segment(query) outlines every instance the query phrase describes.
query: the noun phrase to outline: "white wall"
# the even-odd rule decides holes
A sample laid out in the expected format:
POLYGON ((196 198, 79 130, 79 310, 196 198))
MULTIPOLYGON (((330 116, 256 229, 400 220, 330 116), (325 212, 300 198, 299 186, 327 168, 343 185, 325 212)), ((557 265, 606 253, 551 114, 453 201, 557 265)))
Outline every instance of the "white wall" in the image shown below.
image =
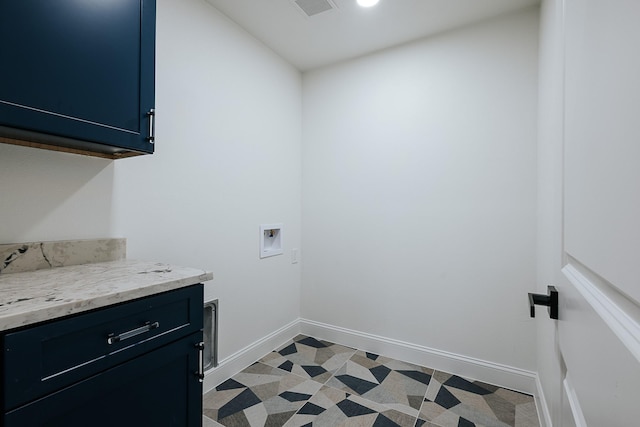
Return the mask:
POLYGON ((204 0, 159 0, 157 6, 157 143, 155 155, 114 161, 0 144, 0 243, 107 237, 127 237, 129 257, 174 263, 213 271, 215 279, 207 284, 206 297, 220 299, 220 358, 224 358, 299 317, 300 264, 291 265, 288 249, 300 246, 301 174, 300 144, 301 134, 301 77, 299 72, 220 14, 204 0), (259 260, 259 223, 284 222, 285 255, 259 260))
POLYGON ((0 243, 16 243, 23 242, 93 238, 99 238, 112 235, 112 222, 114 166, 109 160, 3 144, 0 144, 0 227, 0 243))
POLYGON ((526 293, 536 288, 536 128, 538 12, 535 8, 359 59, 303 74, 303 237, 304 253, 302 315, 312 320, 524 369, 535 369, 535 325, 528 316, 526 293))
POLYGON ((157 146, 153 156, 118 161, 115 167, 116 232, 128 238, 128 256, 176 263, 211 270, 215 279, 207 285, 206 296, 220 300, 220 358, 224 358, 299 317, 300 264, 291 265, 288 250, 300 246, 301 172, 300 148, 301 128, 301 77, 299 72, 236 26, 203 0, 159 0, 157 7, 157 72, 156 76, 157 146), (258 239, 260 223, 283 222, 285 255, 260 260, 258 239))
POLYGON ((206 295, 221 299, 220 356, 224 359, 299 317, 301 304, 306 318, 525 369, 534 369, 533 324, 527 316, 526 292, 535 288, 535 126, 537 13, 534 9, 307 74, 302 88, 300 74, 202 0, 159 0, 157 26, 157 140, 156 155, 112 161, 0 144, 0 219, 0 242, 9 242, 127 236, 129 257, 177 263, 212 270, 216 279, 207 284, 206 295), (285 223, 285 255, 258 260, 258 225, 272 222, 285 223), (304 285, 300 296, 300 264, 290 265, 289 249, 301 246, 301 217, 304 221, 304 285), (301 212, 301 155, 304 163, 304 206, 301 212))

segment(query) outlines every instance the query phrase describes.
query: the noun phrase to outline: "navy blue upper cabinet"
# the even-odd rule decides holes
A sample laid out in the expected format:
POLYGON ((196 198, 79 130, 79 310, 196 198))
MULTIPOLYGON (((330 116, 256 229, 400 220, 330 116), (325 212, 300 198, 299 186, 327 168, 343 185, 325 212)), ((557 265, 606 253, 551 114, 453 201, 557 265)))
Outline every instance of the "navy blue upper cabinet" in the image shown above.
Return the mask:
POLYGON ((91 152, 114 158, 153 152, 155 80, 155 0, 0 0, 0 141, 71 151, 91 152))

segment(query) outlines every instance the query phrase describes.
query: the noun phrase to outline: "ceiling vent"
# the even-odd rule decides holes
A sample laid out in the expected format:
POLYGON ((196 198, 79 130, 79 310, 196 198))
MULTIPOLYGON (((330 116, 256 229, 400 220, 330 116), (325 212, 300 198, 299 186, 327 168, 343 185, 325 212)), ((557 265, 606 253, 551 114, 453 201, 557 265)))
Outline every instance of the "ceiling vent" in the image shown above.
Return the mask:
POLYGON ((335 4, 329 0, 292 0, 298 7, 308 18, 313 16, 336 8, 335 4))

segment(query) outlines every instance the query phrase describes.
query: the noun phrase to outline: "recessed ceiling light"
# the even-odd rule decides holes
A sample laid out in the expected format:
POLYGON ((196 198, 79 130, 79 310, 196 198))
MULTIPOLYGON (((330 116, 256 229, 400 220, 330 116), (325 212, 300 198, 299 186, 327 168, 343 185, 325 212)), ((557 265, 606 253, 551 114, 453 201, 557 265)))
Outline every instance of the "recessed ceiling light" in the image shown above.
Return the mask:
POLYGON ((357 2, 360 6, 365 7, 369 7, 373 6, 377 4, 379 0, 357 0, 357 2))

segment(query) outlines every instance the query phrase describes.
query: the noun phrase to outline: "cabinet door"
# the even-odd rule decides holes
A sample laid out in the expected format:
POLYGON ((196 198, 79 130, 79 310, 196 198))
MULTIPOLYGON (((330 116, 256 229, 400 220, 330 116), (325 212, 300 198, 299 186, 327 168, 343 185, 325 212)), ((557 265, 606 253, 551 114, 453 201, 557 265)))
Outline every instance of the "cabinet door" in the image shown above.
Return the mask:
POLYGON ((154 145, 149 141, 150 119, 147 113, 154 107, 155 41, 155 0, 0 0, 0 104, 0 125, 59 137, 92 142, 109 146, 151 153, 154 145))
POLYGON ((118 366, 5 414, 4 427, 42 426, 59 427, 84 427, 89 425, 94 427, 183 426, 200 426, 202 419, 202 385, 195 374, 198 370, 199 357, 196 345, 202 340, 202 333, 198 332, 155 351, 118 366))

